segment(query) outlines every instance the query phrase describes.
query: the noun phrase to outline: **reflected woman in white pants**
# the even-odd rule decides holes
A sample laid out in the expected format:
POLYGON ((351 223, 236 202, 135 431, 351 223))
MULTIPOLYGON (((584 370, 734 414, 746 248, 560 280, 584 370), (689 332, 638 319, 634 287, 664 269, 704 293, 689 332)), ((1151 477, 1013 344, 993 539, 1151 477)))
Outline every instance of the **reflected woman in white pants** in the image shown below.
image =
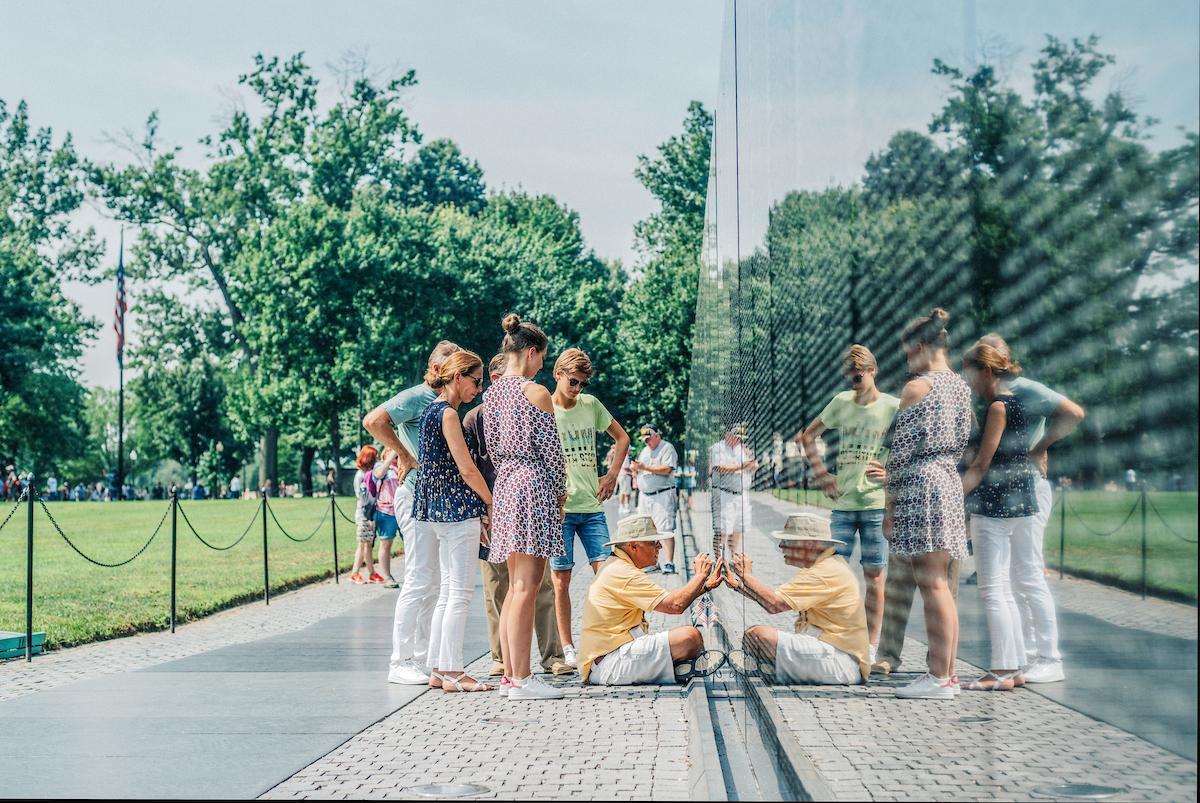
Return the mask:
POLYGON ((491 503, 491 494, 474 461, 457 412, 460 404, 473 401, 482 387, 482 360, 470 351, 458 351, 426 376, 427 383, 440 394, 425 410, 420 419, 418 461, 413 510, 420 541, 429 542, 436 540, 440 567, 440 588, 431 626, 427 667, 430 671, 430 685, 447 693, 489 691, 493 687, 469 677, 464 670, 463 646, 467 616, 474 589, 482 527, 491 503))
POLYGON ((978 343, 964 355, 964 377, 974 393, 987 402, 988 407, 976 455, 963 479, 977 564, 978 586, 985 605, 991 645, 990 670, 977 680, 962 686, 964 690, 1011 690, 1025 682, 1021 671, 1026 662, 1021 616, 1013 590, 1012 573, 1013 564, 1028 565, 1036 556, 1034 537, 1038 507, 1034 489, 1038 473, 1028 454, 1026 416, 1021 402, 1010 391, 1006 382, 1020 374, 1020 366, 1012 362, 1008 355, 986 344, 978 343))

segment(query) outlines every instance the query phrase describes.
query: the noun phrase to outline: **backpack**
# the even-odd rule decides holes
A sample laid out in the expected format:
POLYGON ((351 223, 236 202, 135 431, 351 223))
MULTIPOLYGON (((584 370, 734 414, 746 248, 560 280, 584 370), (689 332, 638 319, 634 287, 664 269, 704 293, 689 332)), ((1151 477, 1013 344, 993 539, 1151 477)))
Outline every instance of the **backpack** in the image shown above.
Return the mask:
POLYGON ((365 520, 372 521, 377 507, 376 496, 371 495, 369 477, 373 470, 364 473, 362 481, 363 493, 364 500, 362 506, 363 515, 365 520))

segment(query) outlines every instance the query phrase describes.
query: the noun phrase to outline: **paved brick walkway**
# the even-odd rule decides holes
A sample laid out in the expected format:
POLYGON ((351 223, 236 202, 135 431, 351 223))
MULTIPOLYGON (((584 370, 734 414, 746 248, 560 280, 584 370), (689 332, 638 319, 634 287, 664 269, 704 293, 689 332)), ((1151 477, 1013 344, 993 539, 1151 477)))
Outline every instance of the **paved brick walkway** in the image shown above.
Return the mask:
POLYGON ((0 662, 0 702, 91 677, 145 668, 222 647, 298 630, 322 619, 343 613, 380 593, 391 593, 379 586, 357 586, 343 579, 340 585, 328 580, 272 596, 269 607, 261 602, 248 603, 178 627, 175 634, 165 631, 140 634, 46 653, 27 662, 22 659, 0 662))
MULTIPOLYGON (((988 694, 964 692, 953 702, 899 700, 893 690, 915 676, 905 674, 859 687, 772 687, 772 692, 794 736, 838 799, 855 800, 1027 800, 1038 786, 1078 781, 1127 788, 1120 800, 1196 800, 1196 764, 1133 735, 1029 691, 988 694), (960 717, 990 717, 990 721, 977 724, 961 723, 960 717)), ((1135 622, 1150 620, 1165 628, 1195 634, 1195 608, 1154 600, 1144 604, 1140 597, 1087 582, 1069 581, 1051 586, 1064 607, 1083 606, 1090 615, 1116 618, 1123 627, 1136 627, 1135 622)), ((754 559, 754 572, 773 586, 785 582, 795 570, 784 565, 774 541, 765 534, 798 507, 758 493, 753 534, 745 540, 745 549, 754 559)), ((793 615, 768 616, 762 609, 723 587, 716 595, 725 627, 733 634, 760 622, 790 629, 793 615)), ((924 664, 925 643, 909 638, 902 657, 903 666, 918 667, 924 664)), ((698 498, 693 519, 703 547, 710 531, 706 497, 698 498)), ((960 660, 957 671, 964 678, 980 673, 980 669, 960 660)))
MULTIPOLYGON (((696 745, 688 745, 689 711, 681 686, 646 686, 617 689, 580 685, 578 675, 546 679, 567 689, 565 700, 533 703, 512 703, 495 693, 457 694, 427 692, 264 795, 268 799, 321 798, 412 798, 414 787, 432 783, 475 783, 488 787, 488 798, 521 799, 688 800, 688 773, 696 745)), ((579 633, 583 596, 593 574, 580 562, 572 577, 574 632, 579 633)), ((685 623, 685 617, 650 616, 651 632, 685 623)), ((479 677, 489 670, 490 657, 484 656, 467 667, 479 677)), ((654 576, 656 582, 673 588, 682 578, 654 576)))

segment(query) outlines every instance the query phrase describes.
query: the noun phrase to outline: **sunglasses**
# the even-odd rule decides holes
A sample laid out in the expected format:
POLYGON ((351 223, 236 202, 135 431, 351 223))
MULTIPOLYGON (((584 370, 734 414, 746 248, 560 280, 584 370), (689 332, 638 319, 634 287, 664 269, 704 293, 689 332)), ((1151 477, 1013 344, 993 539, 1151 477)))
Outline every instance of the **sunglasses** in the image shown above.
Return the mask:
POLYGON ((588 387, 589 383, 589 380, 579 380, 571 377, 567 377, 569 385, 572 388, 578 387, 582 389, 588 387))
POLYGON ((484 381, 482 377, 477 377, 470 375, 463 374, 462 376, 464 376, 474 382, 476 389, 481 389, 484 381))

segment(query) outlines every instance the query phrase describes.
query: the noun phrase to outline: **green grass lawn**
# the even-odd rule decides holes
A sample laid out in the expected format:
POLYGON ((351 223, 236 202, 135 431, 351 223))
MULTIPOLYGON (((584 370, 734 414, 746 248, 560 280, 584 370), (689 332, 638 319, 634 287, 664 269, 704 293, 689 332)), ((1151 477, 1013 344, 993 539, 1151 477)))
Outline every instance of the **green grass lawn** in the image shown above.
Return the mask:
MULTIPOLYGON (((46 632, 49 645, 60 647, 169 626, 171 529, 169 515, 151 547, 129 565, 113 569, 94 566, 75 554, 54 530, 40 507, 35 509, 33 629, 46 632)), ((245 600, 261 599, 263 592, 263 549, 261 519, 235 548, 222 552, 207 549, 188 530, 181 515, 178 522, 177 575, 177 622, 189 621, 245 600)), ((116 503, 51 503, 50 511, 73 542, 90 557, 110 563, 126 560, 145 543, 170 503, 149 501, 116 503)), ((304 543, 290 542, 270 520, 268 531, 270 582, 273 592, 332 575, 332 529, 327 515, 316 535, 304 543)), ((0 533, 0 630, 23 631, 25 626, 26 514, 22 508, 0 533)), ((215 546, 227 546, 240 535, 260 505, 258 501, 220 501, 180 502, 198 533, 215 546)), ((329 508, 328 498, 272 500, 271 506, 280 523, 296 538, 309 535, 329 508)), ((353 526, 340 517, 337 524, 339 563, 344 573, 353 560, 355 537, 353 526)), ((347 515, 353 515, 353 500, 345 499, 338 504, 347 515)))
MULTIPOLYGON (((1142 526, 1138 492, 1069 491, 1064 531, 1060 492, 1056 491, 1054 508, 1045 534, 1045 555, 1047 566, 1059 569, 1060 538, 1064 535, 1063 567, 1066 572, 1140 591, 1142 526), (1105 537, 1090 531, 1100 532, 1117 531, 1105 537), (1126 517, 1134 506, 1139 506, 1127 522, 1126 517)), ((1154 594, 1193 601, 1197 600, 1197 544, 1185 542, 1171 533, 1167 526, 1193 542, 1197 539, 1197 493, 1150 492, 1147 497, 1163 516, 1161 520, 1152 507, 1148 509, 1146 520, 1146 575, 1148 591, 1154 594)), ((830 501, 817 491, 804 492, 795 488, 772 491, 777 497, 790 502, 829 508, 830 501)))

